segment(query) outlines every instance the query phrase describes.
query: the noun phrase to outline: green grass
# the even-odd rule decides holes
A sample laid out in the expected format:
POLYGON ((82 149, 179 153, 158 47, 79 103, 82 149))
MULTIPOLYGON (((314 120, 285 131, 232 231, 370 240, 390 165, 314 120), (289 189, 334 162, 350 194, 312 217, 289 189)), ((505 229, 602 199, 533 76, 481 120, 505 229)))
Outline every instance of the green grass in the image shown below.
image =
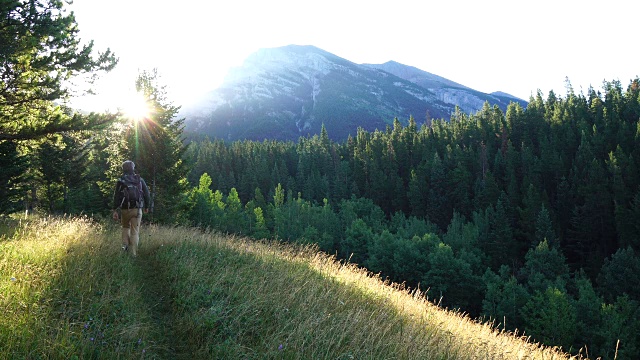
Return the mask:
POLYGON ((84 218, 45 218, 11 223, 0 234, 0 307, 4 313, 0 320, 0 358, 17 359, 201 359, 566 359, 567 355, 473 321, 463 315, 438 308, 426 300, 424 294, 383 283, 379 278, 351 265, 338 262, 312 248, 254 241, 186 228, 143 226, 139 258, 130 258, 120 250, 119 229, 113 224, 101 225, 84 218))

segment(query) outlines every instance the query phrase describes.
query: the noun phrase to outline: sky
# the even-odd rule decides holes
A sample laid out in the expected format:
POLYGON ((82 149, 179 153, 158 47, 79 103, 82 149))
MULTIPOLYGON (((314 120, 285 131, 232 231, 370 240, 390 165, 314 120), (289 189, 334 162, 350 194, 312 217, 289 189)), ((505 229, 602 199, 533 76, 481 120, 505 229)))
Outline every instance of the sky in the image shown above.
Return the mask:
POLYGON ((564 79, 568 78, 575 92, 586 94, 589 87, 600 89, 603 81, 619 80, 625 90, 631 80, 640 75, 637 23, 638 6, 633 1, 623 0, 594 1, 590 0, 487 0, 481 1, 455 0, 389 1, 331 0, 315 1, 293 0, 188 0, 174 1, 130 0, 75 0, 67 8, 74 12, 80 30, 79 37, 84 41, 93 40, 95 50, 111 49, 120 60, 116 69, 102 77, 96 86, 99 96, 84 99, 84 104, 96 111, 117 109, 132 91, 139 71, 157 69, 171 101, 176 105, 186 105, 221 85, 229 68, 243 64, 243 60, 258 49, 291 45, 313 45, 355 63, 382 63, 392 60, 421 69, 486 93, 502 91, 526 100, 539 89, 546 96, 552 89, 559 97, 567 94, 564 79))

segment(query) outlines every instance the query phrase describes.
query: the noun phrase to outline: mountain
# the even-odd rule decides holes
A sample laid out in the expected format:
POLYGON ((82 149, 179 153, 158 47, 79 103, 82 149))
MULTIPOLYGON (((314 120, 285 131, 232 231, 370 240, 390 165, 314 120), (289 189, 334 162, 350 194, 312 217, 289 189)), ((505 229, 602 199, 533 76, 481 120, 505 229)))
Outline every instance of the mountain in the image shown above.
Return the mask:
POLYGON ((398 63, 393 60, 383 64, 365 64, 363 65, 382 70, 418 85, 434 93, 438 99, 444 103, 460 107, 463 112, 468 113, 474 113, 482 108, 485 102, 497 105, 504 111, 510 102, 519 102, 522 106, 526 107, 527 102, 504 92, 495 92, 488 94, 480 92, 442 77, 430 73, 411 66, 398 63))
POLYGON ((389 62, 381 65, 357 64, 313 46, 290 45, 285 47, 262 49, 248 57, 241 66, 233 69, 228 73, 222 86, 208 94, 204 101, 184 109, 180 115, 185 117, 185 132, 230 140, 248 139, 255 140, 271 139, 286 140, 295 140, 299 137, 319 133, 323 124, 332 139, 342 140, 355 133, 359 127, 367 130, 384 129, 397 117, 404 125, 412 115, 418 123, 423 123, 427 117, 448 119, 458 104, 464 112, 476 112, 487 101, 505 109, 510 100, 522 101, 506 95, 485 94, 419 69, 394 62, 389 62))

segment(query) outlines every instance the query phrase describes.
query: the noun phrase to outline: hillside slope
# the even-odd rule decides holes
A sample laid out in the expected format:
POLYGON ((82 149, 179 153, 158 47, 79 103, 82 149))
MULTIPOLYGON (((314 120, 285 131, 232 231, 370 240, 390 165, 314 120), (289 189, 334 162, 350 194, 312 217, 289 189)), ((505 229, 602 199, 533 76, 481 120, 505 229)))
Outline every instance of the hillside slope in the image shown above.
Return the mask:
POLYGON ((424 123, 427 117, 435 119, 449 119, 456 106, 460 106, 465 113, 474 113, 482 108, 485 101, 500 106, 504 111, 511 101, 519 101, 526 106, 526 102, 512 98, 485 94, 415 68, 392 62, 380 65, 360 65, 313 46, 291 45, 277 48, 261 49, 248 57, 241 66, 231 70, 220 87, 208 94, 202 102, 182 109, 181 116, 185 117, 185 128, 188 133, 230 140, 261 140, 265 139, 296 140, 301 136, 319 134, 323 123, 330 137, 336 140, 344 140, 350 135, 355 137, 358 127, 371 131, 378 129, 383 131, 396 117, 405 125, 412 115, 419 124, 424 123))
POLYGON ((490 94, 483 93, 439 76, 419 69, 414 67, 398 63, 394 61, 390 61, 383 64, 365 64, 363 65, 382 70, 411 82, 435 94, 438 100, 444 103, 454 106, 458 106, 465 113, 475 113, 481 109, 485 102, 499 106, 504 112, 510 102, 517 102, 523 107, 527 107, 527 102, 504 92, 494 92, 490 94))
POLYGON ((0 321, 0 351, 3 358, 136 358, 185 359, 189 358, 326 359, 566 359, 566 355, 551 349, 545 349, 433 305, 421 294, 383 283, 380 279, 350 265, 339 263, 312 248, 251 241, 245 239, 206 233, 194 229, 144 226, 139 257, 132 259, 119 249, 119 229, 113 224, 102 226, 85 219, 57 219, 47 218, 0 227, 0 306, 6 310, 0 321))

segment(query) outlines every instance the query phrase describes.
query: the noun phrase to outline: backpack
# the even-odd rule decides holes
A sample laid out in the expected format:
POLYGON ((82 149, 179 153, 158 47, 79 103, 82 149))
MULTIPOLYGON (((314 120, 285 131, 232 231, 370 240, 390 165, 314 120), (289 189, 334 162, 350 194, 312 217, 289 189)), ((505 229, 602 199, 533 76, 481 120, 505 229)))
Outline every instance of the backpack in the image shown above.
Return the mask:
POLYGON ((142 183, 139 175, 125 175, 118 180, 122 199, 120 205, 121 209, 142 208, 144 204, 143 197, 142 183))

